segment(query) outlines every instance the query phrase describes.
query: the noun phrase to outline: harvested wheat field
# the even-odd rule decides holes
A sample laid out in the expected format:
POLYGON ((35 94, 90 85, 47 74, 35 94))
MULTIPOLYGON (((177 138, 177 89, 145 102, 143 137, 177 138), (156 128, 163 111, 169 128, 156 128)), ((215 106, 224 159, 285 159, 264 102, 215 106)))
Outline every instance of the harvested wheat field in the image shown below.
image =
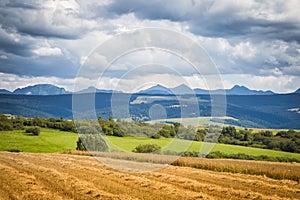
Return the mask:
POLYGON ((155 172, 141 173, 135 173, 123 172, 108 168, 92 157, 84 156, 60 154, 8 153, 10 152, 0 152, 0 199, 80 199, 171 199, 300 199, 300 186, 298 182, 290 180, 276 180, 263 176, 211 171, 186 167, 168 166, 155 172))

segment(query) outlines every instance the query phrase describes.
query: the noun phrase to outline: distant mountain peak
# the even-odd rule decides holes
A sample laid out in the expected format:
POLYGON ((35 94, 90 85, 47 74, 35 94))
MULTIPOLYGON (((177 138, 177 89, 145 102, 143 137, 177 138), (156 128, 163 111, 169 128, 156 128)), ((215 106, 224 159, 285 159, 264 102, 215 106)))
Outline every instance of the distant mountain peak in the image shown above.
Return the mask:
POLYGON ((182 94, 180 95, 185 94, 193 94, 194 92, 191 88, 184 84, 182 84, 177 86, 173 88, 172 89, 173 93, 178 94, 182 94))
POLYGON ((242 85, 234 85, 231 89, 231 90, 236 89, 243 89, 250 90, 250 89, 242 85))
POLYGON ((10 94, 13 93, 5 89, 0 89, 0 94, 10 94))
POLYGON ((56 95, 67 94, 70 92, 67 92, 64 88, 58 87, 54 85, 48 84, 38 84, 36 85, 28 86, 23 88, 19 88, 14 91, 13 94, 28 95, 56 95))
POLYGON ((299 88, 294 92, 292 93, 300 94, 300 88, 299 88))
POLYGON ((88 88, 75 92, 76 93, 80 94, 87 93, 122 93, 121 91, 111 90, 99 89, 93 86, 89 86, 88 88))
POLYGON ((268 90, 269 91, 256 90, 252 90, 244 86, 236 85, 235 85, 230 89, 225 90, 227 95, 270 95, 275 94, 272 91, 268 90))
POLYGON ((171 91, 172 90, 168 88, 159 84, 156 85, 151 87, 147 89, 139 91, 138 94, 150 94, 155 95, 153 94, 162 95, 169 95, 174 93, 171 91))

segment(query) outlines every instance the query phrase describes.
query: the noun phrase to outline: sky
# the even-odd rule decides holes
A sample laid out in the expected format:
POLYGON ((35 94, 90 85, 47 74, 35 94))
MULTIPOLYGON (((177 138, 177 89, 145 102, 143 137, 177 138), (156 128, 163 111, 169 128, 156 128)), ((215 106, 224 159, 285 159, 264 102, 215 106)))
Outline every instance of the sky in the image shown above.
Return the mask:
MULTIPOLYGON (((43 0, 39 1, 4 0, 0 2, 0 87, 12 91, 17 88, 35 84, 48 83, 63 87, 70 91, 87 87, 94 84, 99 77, 94 77, 94 70, 98 70, 108 64, 107 59, 93 53, 104 43, 111 40, 121 34, 128 33, 140 28, 159 28, 176 32, 180 34, 201 46, 216 66, 224 88, 230 88, 236 85, 243 85, 251 89, 264 90, 270 90, 280 93, 293 92, 300 87, 300 5, 298 0, 275 0, 269 1, 249 0, 245 1, 227 0, 166 0, 162 1, 124 0, 120 1, 108 0, 77 0, 43 0), (91 61, 95 61, 87 74, 79 73, 81 69, 91 61), (81 81, 80 87, 75 87, 76 79, 81 81)), ((103 74, 97 86, 103 89, 116 89, 128 92, 159 84, 171 87, 184 83, 193 88, 216 89, 220 84, 207 86, 204 77, 210 77, 204 71, 201 77, 185 62, 169 52, 157 50, 153 51, 144 49, 124 56, 117 60, 107 73, 103 74)), ((118 50, 123 43, 110 47, 110 51, 118 50)), ((132 37, 130 41, 135 45, 139 44, 138 38, 132 37)), ((155 39, 158 43, 168 39, 163 39, 158 35, 155 39)), ((174 40, 170 47, 178 45, 178 41, 174 40)), ((141 41, 147 43, 147 37, 141 41)))

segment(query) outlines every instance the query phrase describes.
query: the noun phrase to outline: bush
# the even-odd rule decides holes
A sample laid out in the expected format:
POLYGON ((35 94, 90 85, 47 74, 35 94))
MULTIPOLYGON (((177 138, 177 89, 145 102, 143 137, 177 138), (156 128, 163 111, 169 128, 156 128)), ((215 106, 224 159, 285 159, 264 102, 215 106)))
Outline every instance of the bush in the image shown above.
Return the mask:
POLYGON ((83 134, 78 138, 76 150, 89 151, 97 151, 104 152, 108 151, 108 147, 105 141, 101 135, 102 134, 83 134))
POLYGON ((26 133, 31 133, 35 136, 38 136, 40 133, 40 128, 38 127, 30 127, 26 129, 26 133))
POLYGON ((11 120, 9 119, 4 115, 0 114, 0 131, 5 131, 14 129, 13 128, 13 126, 11 120))
POLYGON ((161 147, 155 144, 141 144, 137 146, 133 151, 133 152, 138 153, 152 153, 156 151, 158 151, 162 148, 161 147))
POLYGON ((156 133, 157 134, 152 135, 151 138, 154 139, 159 139, 160 137, 160 135, 156 133))
POLYGON ((18 153, 22 151, 18 149, 10 149, 6 151, 18 153))

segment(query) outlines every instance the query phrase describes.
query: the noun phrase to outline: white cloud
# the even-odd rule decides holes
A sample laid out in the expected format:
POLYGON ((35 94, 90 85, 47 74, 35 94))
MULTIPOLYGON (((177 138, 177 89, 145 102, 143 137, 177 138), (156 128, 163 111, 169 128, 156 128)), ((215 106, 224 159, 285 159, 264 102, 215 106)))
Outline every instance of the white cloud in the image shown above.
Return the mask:
POLYGON ((56 47, 52 48, 46 47, 42 47, 34 50, 33 51, 36 55, 43 56, 53 56, 51 55, 55 56, 62 55, 62 53, 61 49, 60 49, 56 47))
POLYGON ((9 58, 5 55, 2 55, 1 54, 0 59, 7 59, 9 58))
MULTIPOLYGON (((234 84, 240 84, 252 87, 256 89, 272 89, 276 91, 290 91, 299 87, 298 81, 300 74, 300 44, 299 31, 300 18, 298 13, 300 6, 298 0, 277 0, 264 2, 252 0, 246 2, 229 0, 223 1, 206 0, 202 1, 145 1, 127 0, 122 3, 114 0, 96 1, 77 1, 73 0, 61 1, 50 1, 19 3, 14 5, 13 1, 0 1, 0 18, 1 22, 0 31, 0 72, 7 73, 13 73, 31 78, 20 79, 27 83, 30 79, 36 82, 43 80, 47 81, 46 76, 50 76, 53 83, 55 77, 67 77, 74 76, 80 65, 84 63, 95 48, 107 40, 121 33, 127 33, 137 28, 150 27, 159 27, 182 32, 202 46, 206 50, 218 67, 221 74, 226 77, 224 83, 228 87, 234 84)), ((167 54, 154 52, 150 53, 136 53, 121 60, 111 68, 111 73, 104 77, 107 83, 104 87, 113 87, 122 75, 140 65, 153 62, 164 65, 170 65, 195 87, 199 85, 205 87, 198 75, 194 74, 192 69, 179 60, 167 54)), ((157 69, 150 69, 141 75, 131 72, 131 77, 148 80, 149 76, 164 78, 171 86, 177 85, 170 77, 174 77, 170 70, 160 71, 160 76, 157 69)), ((106 65, 108 58, 98 57, 92 66, 87 77, 94 74, 98 67, 106 65)), ((147 44, 150 38, 144 37, 132 37, 130 46, 147 44)), ((116 43, 109 49, 122 50, 126 49, 125 43, 116 43)), ((170 49, 181 43, 172 37, 171 42, 164 47, 170 49)), ((162 43, 169 38, 156 37, 154 44, 162 43)), ((123 84, 131 91, 130 76, 127 76, 127 82, 123 84)), ((85 79, 86 83, 90 83, 89 79, 85 79)), ((201 72, 205 74, 206 67, 201 72)), ((23 84, 17 79, 16 83, 23 84)), ((187 57, 190 52, 186 51, 187 57)), ((154 82, 160 80, 155 78, 154 82)))
POLYGON ((286 75, 276 76, 272 75, 264 76, 256 76, 248 74, 228 74, 226 75, 222 75, 224 86, 226 88, 230 88, 235 85, 243 85, 251 89, 262 90, 270 90, 270 89, 274 92, 281 93, 294 92, 298 87, 299 89, 300 81, 299 77, 295 76, 290 76, 286 75))
POLYGON ((55 85, 60 87, 64 87, 66 89, 70 91, 73 89, 74 83, 74 79, 69 79, 54 77, 37 77, 23 76, 19 76, 12 74, 0 73, 0 88, 5 88, 11 91, 15 90, 15 89, 32 85, 38 84, 42 84, 46 83, 55 85))

